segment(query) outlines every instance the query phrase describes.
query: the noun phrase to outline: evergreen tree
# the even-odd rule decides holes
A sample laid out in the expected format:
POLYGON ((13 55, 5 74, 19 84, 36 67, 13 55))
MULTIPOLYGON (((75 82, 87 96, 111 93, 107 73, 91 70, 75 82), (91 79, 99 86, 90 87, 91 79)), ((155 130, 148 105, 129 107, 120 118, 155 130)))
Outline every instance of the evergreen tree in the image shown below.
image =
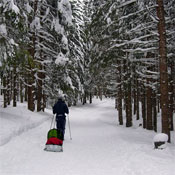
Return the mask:
POLYGON ((157 0, 157 15, 159 20, 158 25, 159 38, 160 38, 159 42, 160 66, 160 89, 161 97, 162 121, 162 132, 167 134, 169 137, 169 143, 170 141, 170 130, 169 115, 169 111, 168 88, 168 81, 167 60, 167 52, 166 37, 165 20, 164 9, 164 5, 162 0, 157 0))
POLYGON ((70 1, 66 0, 34 0, 30 1, 24 0, 1 0, 0 5, 0 60, 1 82, 1 93, 4 97, 4 107, 10 104, 11 99, 15 107, 19 98, 22 103, 25 99, 28 103, 28 109, 32 111, 36 109, 41 112, 46 106, 46 102, 53 104, 57 98, 58 94, 65 94, 69 105, 76 104, 80 98, 84 105, 88 100, 92 103, 92 96, 96 95, 102 99, 103 94, 107 97, 114 97, 116 102, 116 107, 118 111, 118 119, 120 125, 126 124, 126 127, 131 127, 135 120, 142 120, 144 128, 157 131, 157 121, 158 113, 162 112, 162 132, 168 134, 170 139, 170 130, 174 130, 173 121, 173 116, 175 107, 175 88, 174 31, 174 19, 175 15, 174 10, 175 5, 174 1, 151 0, 145 1, 137 0, 84 0, 86 1, 74 0, 70 1))

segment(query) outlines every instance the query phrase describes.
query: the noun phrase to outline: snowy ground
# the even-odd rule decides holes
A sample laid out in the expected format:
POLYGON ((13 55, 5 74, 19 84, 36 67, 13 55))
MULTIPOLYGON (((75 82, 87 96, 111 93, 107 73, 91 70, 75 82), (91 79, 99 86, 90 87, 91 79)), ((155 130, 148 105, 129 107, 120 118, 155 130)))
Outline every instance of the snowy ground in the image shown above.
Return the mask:
POLYGON ((72 136, 73 140, 70 140, 68 127, 67 127, 64 145, 64 152, 59 153, 47 152, 43 151, 46 140, 48 130, 49 130, 52 117, 52 113, 49 109, 44 113, 34 113, 27 111, 25 106, 21 105, 16 108, 10 107, 4 109, 0 106, 0 174, 3 175, 108 175, 156 175, 172 175, 175 171, 175 147, 174 143, 168 144, 166 149, 162 150, 157 150, 153 149, 153 138, 156 134, 152 131, 149 131, 134 127, 130 128, 126 128, 118 125, 117 113, 114 108, 114 101, 110 99, 101 101, 95 99, 94 103, 90 105, 74 107, 70 108, 70 117, 72 136))

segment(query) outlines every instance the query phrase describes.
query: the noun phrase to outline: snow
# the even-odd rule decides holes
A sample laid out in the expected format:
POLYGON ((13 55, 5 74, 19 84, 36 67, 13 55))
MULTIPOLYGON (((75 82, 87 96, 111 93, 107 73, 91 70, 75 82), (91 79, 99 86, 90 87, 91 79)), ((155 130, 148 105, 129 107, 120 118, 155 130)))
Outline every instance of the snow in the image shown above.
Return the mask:
POLYGON ((155 135, 153 140, 155 141, 153 142, 167 142, 168 140, 168 135, 163 133, 160 133, 155 135))
POLYGON ((111 22, 111 18, 107 18, 107 24, 110 24, 111 22))
POLYGON ((71 79, 68 75, 66 78, 65 76, 65 83, 66 81, 68 85, 73 89, 75 89, 75 87, 74 87, 71 79))
POLYGON ((37 28, 37 30, 41 29, 40 18, 39 17, 35 17, 31 24, 30 25, 31 29, 36 30, 37 28))
POLYGON ((60 24, 59 21, 59 19, 53 19, 52 25, 51 29, 52 28, 54 27, 55 31, 59 33, 63 34, 64 29, 63 28, 60 24))
MULTIPOLYGON (((174 143, 168 144, 166 149, 160 150, 154 149, 153 143, 153 139, 156 134, 152 131, 145 130, 140 127, 134 126, 130 128, 118 125, 117 111, 114 108, 114 100, 108 99, 104 99, 101 101, 98 99, 93 99, 93 104, 82 105, 80 104, 75 107, 71 107, 69 117, 72 137, 72 141, 70 138, 68 126, 66 128, 66 133, 63 147, 64 151, 60 153, 56 153, 43 151, 46 141, 47 133, 50 128, 51 121, 53 116, 51 109, 47 109, 45 113, 30 112, 26 110, 26 104, 20 104, 17 108, 9 107, 5 109, 0 106, 0 136, 1 140, 0 153, 0 174, 3 175, 55 175, 116 175, 144 175, 146 174, 153 175, 157 174, 162 175, 171 175, 175 170, 174 161, 175 163, 175 150, 174 143)), ((2 104, 2 97, 0 100, 2 104)))
POLYGON ((26 8, 27 8, 27 12, 30 13, 31 13, 32 9, 32 8, 29 3, 27 3, 26 8))
POLYGON ((10 7, 12 10, 13 11, 17 14, 21 13, 20 12, 19 8, 15 5, 13 0, 11 0, 10 5, 10 7))
POLYGON ((60 0, 60 2, 58 4, 58 11, 62 14, 65 21, 69 26, 72 25, 72 14, 71 5, 69 1, 70 0, 60 0))
POLYGON ((159 145, 158 148, 161 149, 165 149, 167 147, 168 135, 163 133, 159 133, 155 135, 153 139, 154 143, 157 142, 164 142, 164 144, 159 145))
POLYGON ((6 37, 7 33, 6 26, 5 24, 1 24, 0 27, 0 35, 4 36, 5 35, 6 37))
POLYGON ((13 45, 18 46, 18 44, 16 44, 14 40, 11 38, 9 41, 9 43, 13 45))
POLYGON ((119 8, 129 5, 136 2, 136 0, 131 0, 126 2, 125 2, 120 5, 119 8))
POLYGON ((65 35, 63 35, 62 38, 62 42, 66 47, 68 45, 68 41, 65 35))
POLYGON ((57 59, 55 60, 55 64, 64 66, 69 60, 66 56, 65 58, 65 55, 61 52, 57 55, 57 59))
MULTIPOLYGON (((47 114, 43 113, 34 113, 27 110, 26 111, 26 107, 22 105, 16 108, 10 107, 4 109, 3 110, 1 106, 0 108, 0 146, 2 146, 9 142, 12 138, 18 136, 22 133, 27 131, 38 126, 40 124, 47 120, 49 118, 47 114), (7 129, 7 125, 8 127, 10 129, 7 129)), ((2 99, 1 100, 2 102, 2 99)))

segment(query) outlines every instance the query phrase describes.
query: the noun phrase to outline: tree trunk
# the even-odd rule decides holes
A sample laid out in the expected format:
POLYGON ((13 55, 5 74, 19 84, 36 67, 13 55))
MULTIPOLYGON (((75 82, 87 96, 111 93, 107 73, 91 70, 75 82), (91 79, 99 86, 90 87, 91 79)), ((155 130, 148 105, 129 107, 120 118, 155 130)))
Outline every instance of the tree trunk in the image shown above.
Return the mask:
POLYGON ((3 80, 3 90, 4 100, 4 104, 3 105, 5 109, 7 106, 7 79, 4 75, 3 80))
POLYGON ((102 99, 102 89, 99 84, 98 89, 98 96, 100 99, 101 101, 102 99))
MULTIPOLYGON (((45 70, 43 62, 44 58, 43 53, 43 49, 42 46, 39 52, 40 52, 40 58, 37 59, 38 69, 39 67, 38 73, 37 71, 38 76, 37 85, 37 110, 38 112, 45 109, 43 109, 44 107, 44 103, 43 105, 44 101, 44 96, 43 91, 44 93, 43 85, 44 87, 45 70)), ((42 20, 43 15, 44 17, 45 11, 41 6, 40 11, 40 18, 41 22, 42 20)), ((39 37, 39 42, 42 43, 43 41, 42 37, 39 37)), ((40 33, 39 31, 39 35, 42 36, 43 36, 42 32, 40 33)), ((36 5, 36 10, 37 8, 37 3, 36 5)))
POLYGON ((171 74, 170 72, 169 79, 169 110, 170 124, 170 130, 173 131, 174 130, 173 121, 173 102, 174 104, 173 97, 174 96, 173 89, 173 69, 175 69, 173 65, 173 59, 170 64, 171 74))
POLYGON ((34 85, 33 87, 34 82, 34 78, 33 73, 32 73, 27 76, 29 76, 29 80, 28 83, 29 83, 28 90, 28 108, 30 111, 34 111, 35 110, 34 97, 34 85))
MULTIPOLYGON (((147 127, 145 127, 149 130, 153 130, 153 126, 152 111, 152 88, 151 87, 147 87, 147 96, 146 94, 147 102, 147 114, 146 112, 147 118, 146 116, 147 120, 147 127)), ((149 85, 149 82, 148 83, 149 85)))
POLYGON ((122 98, 123 94, 122 96, 123 92, 122 94, 121 80, 122 72, 121 73, 122 68, 121 65, 121 61, 116 62, 118 63, 117 72, 117 83, 119 84, 117 90, 117 99, 116 97, 117 102, 115 103, 117 103, 117 107, 119 120, 119 124, 122 125, 123 125, 123 119, 122 104, 122 98))
POLYGON ((173 102, 173 113, 175 113, 175 68, 174 70, 175 64, 175 60, 173 60, 172 63, 172 70, 173 84, 173 92, 172 96, 173 102))
POLYGON ((167 57, 166 38, 165 22, 164 11, 164 7, 163 0, 157 0, 157 15, 159 19, 158 26, 159 39, 159 43, 160 67, 160 87, 161 99, 161 103, 162 127, 162 132, 168 135, 169 139, 168 138, 168 142, 170 142, 170 137, 169 118, 168 114, 169 114, 168 106, 169 102, 168 97, 168 82, 167 63, 167 57))
POLYGON ((11 71, 8 72, 7 83, 7 99, 8 105, 10 105, 11 99, 11 85, 10 85, 12 81, 11 76, 11 71))
POLYGON ((28 108, 29 110, 34 111, 35 109, 35 107, 34 100, 35 102, 34 95, 35 90, 34 85, 35 80, 34 77, 34 70, 33 72, 34 64, 34 48, 30 48, 30 51, 29 51, 32 56, 33 57, 28 58, 31 59, 28 64, 29 68, 28 77, 28 81, 27 81, 28 83, 27 92, 28 108))
POLYGON ((28 86, 26 84, 28 84, 28 81, 26 77, 27 75, 25 73, 25 81, 24 79, 25 83, 25 87, 24 97, 24 101, 26 101, 27 103, 28 99, 28 86))
POLYGON ((21 79, 20 82, 20 102, 23 103, 24 101, 23 87, 23 83, 21 79))
POLYGON ((92 92, 90 92, 90 97, 88 98, 90 98, 89 102, 91 105, 92 101, 92 92))
POLYGON ((153 110, 153 127, 155 132, 157 132, 157 112, 156 103, 157 105, 156 100, 156 94, 157 93, 153 92, 153 96, 152 100, 153 104, 152 102, 153 106, 152 104, 153 110))
POLYGON ((121 84, 118 91, 118 109, 119 123, 121 125, 123 125, 123 119, 122 106, 122 95, 121 84))
MULTIPOLYGON (((131 79, 130 72, 127 68, 125 69, 127 72, 127 78, 126 76, 127 81, 126 90, 127 88, 126 95, 126 127, 131 127, 132 125, 132 110, 131 95, 131 79)), ((127 66, 130 67, 130 63, 128 63, 127 66)))
MULTIPOLYGON (((134 87, 133 92, 134 106, 133 112, 134 116, 137 112, 137 97, 136 90, 137 92, 136 88, 137 89, 136 83, 137 79, 136 81, 136 76, 134 76, 134 82, 133 89, 134 87)), ((134 69, 133 71, 135 71, 134 69)))
MULTIPOLYGON (((40 112, 42 109, 42 95, 43 97, 42 93, 43 89, 42 88, 43 84, 42 79, 43 77, 41 72, 38 72, 37 88, 37 112, 40 112)), ((42 70, 42 68, 39 69, 42 70)))
POLYGON ((46 107, 46 103, 47 97, 46 99, 45 91, 43 91, 43 102, 42 109, 43 113, 46 107))
MULTIPOLYGON (((0 83, 2 84, 0 84, 2 88, 3 86, 3 73, 1 72, 0 76, 1 80, 0 83)), ((0 95, 2 96, 3 95, 3 91, 1 87, 0 89, 0 95)))
POLYGON ((118 109, 118 96, 116 96, 115 99, 115 109, 119 110, 118 109))
POLYGON ((14 63, 13 68, 13 107, 16 107, 17 105, 17 76, 16 67, 16 63, 14 63))
POLYGON ((143 128, 146 128, 147 124, 146 115, 146 101, 145 88, 143 88, 142 91, 143 91, 142 94, 141 103, 142 101, 142 112, 143 124, 143 128))
POLYGON ((87 94, 86 90, 83 96, 83 105, 86 104, 87 94))
MULTIPOLYGON (((34 86, 35 81, 34 74, 36 73, 34 68, 36 67, 35 59, 36 47, 36 33, 35 29, 36 31, 35 27, 32 32, 31 30, 30 44, 29 48, 29 52, 31 56, 29 59, 29 65, 28 82, 28 109, 32 111, 36 110, 35 109, 35 101, 34 97, 35 91, 36 90, 34 86)), ((36 17, 37 10, 38 0, 34 0, 33 4, 32 4, 34 9, 34 13, 33 20, 36 17)), ((32 22, 32 20, 30 21, 28 22, 32 22)))
POLYGON ((125 115, 127 116, 126 119, 126 127, 131 127, 132 125, 132 110, 131 95, 131 86, 129 83, 128 88, 128 93, 127 91, 128 94, 127 95, 126 108, 127 106, 126 110, 127 114, 125 115))
POLYGON ((139 120, 140 118, 140 112, 139 109, 140 111, 139 104, 139 99, 140 95, 139 88, 138 80, 136 80, 137 93, 136 98, 136 120, 139 120))
MULTIPOLYGON (((134 105, 133 114, 136 115, 137 113, 137 100, 136 89, 135 88, 137 87, 134 87, 133 94, 134 101, 134 105)), ((137 118, 137 117, 136 116, 136 118, 137 118)))

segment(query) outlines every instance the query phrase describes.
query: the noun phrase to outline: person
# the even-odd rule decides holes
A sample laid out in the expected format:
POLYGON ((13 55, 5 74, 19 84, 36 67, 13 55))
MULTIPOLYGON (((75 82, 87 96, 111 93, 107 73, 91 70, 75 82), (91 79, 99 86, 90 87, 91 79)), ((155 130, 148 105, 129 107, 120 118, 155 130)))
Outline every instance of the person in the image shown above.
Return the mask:
POLYGON ((63 135, 63 141, 64 139, 65 129, 66 121, 66 117, 65 113, 68 114, 69 114, 69 110, 65 102, 64 101, 64 96, 60 95, 59 94, 58 100, 55 104, 53 108, 53 114, 56 114, 56 121, 57 129, 61 131, 63 135))

